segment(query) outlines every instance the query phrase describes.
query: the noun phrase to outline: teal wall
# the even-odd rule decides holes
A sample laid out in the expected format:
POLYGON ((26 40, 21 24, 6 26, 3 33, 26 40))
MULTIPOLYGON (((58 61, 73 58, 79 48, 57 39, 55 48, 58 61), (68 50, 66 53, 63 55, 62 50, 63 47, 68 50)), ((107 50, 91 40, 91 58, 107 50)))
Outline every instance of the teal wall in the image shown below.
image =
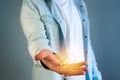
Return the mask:
POLYGON ((97 60, 99 68, 101 71, 103 76, 103 80, 120 80, 120 74, 119 76, 120 71, 119 66, 120 68, 120 61, 119 63, 120 57, 120 26, 120 1, 118 0, 90 0, 86 0, 86 3, 88 7, 89 16, 91 24, 91 37, 92 43, 97 60))
MULTIPOLYGON (((119 0, 87 0, 84 2, 86 2, 88 9, 89 16, 91 24, 91 29, 90 27, 91 33, 91 38, 93 47, 98 64, 98 66, 101 71, 103 76, 103 80, 120 80, 120 75, 119 77, 120 71, 120 64, 119 60, 120 54, 120 31, 119 33, 120 27, 120 2, 119 0)), ((1 0, 0 3, 0 80, 31 80, 31 75, 32 61, 28 53, 27 48, 27 43, 24 35, 22 31, 19 18, 20 14, 20 9, 22 2, 22 0, 1 0)))

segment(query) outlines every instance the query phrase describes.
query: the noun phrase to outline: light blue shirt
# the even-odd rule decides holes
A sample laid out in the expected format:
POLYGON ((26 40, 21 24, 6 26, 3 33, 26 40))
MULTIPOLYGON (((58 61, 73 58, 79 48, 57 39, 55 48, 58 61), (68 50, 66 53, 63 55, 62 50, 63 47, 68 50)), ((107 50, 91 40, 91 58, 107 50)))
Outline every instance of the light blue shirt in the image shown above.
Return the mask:
MULTIPOLYGON (((34 60, 34 56, 39 52, 44 49, 47 49, 54 52, 58 54, 62 52, 60 51, 64 51, 65 45, 64 41, 65 37, 65 35, 64 31, 62 27, 64 27, 64 22, 63 18, 60 13, 56 5, 53 4, 53 0, 24 0, 23 3, 21 10, 21 19, 22 27, 26 37, 28 43, 28 47, 29 51, 34 63, 33 66, 33 80, 62 80, 63 76, 56 73, 52 71, 44 69, 39 62, 34 60)), ((97 67, 97 65, 93 51, 91 45, 90 41, 89 28, 89 22, 85 4, 83 0, 73 0, 77 8, 81 15, 83 34, 83 42, 84 48, 85 58, 88 63, 87 67, 88 67, 89 70, 88 71, 86 74, 86 80, 102 80, 101 77, 101 75, 97 67)))

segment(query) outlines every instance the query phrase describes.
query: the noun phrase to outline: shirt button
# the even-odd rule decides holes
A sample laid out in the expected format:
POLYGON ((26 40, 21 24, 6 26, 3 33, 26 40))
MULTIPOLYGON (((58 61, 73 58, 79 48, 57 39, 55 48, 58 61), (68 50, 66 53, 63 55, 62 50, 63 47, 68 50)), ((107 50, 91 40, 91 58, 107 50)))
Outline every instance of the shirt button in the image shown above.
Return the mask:
POLYGON ((80 5, 81 8, 84 6, 80 5))
POLYGON ((86 34, 84 37, 87 38, 86 34))
POLYGON ((85 19, 82 20, 85 21, 85 19))

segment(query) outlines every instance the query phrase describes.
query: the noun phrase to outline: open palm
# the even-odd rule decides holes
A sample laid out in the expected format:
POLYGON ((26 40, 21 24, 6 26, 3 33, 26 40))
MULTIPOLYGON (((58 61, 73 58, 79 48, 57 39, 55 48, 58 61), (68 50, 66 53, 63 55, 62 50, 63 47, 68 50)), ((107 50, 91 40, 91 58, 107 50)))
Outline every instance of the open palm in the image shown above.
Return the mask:
POLYGON ((42 61, 49 69, 58 73, 61 74, 68 76, 83 75, 84 75, 87 70, 87 68, 83 66, 87 65, 86 64, 86 62, 74 63, 72 64, 66 63, 64 65, 63 61, 64 62, 62 58, 58 55, 57 54, 53 54, 51 51, 47 50, 43 50, 35 56, 35 60, 40 61, 42 61))

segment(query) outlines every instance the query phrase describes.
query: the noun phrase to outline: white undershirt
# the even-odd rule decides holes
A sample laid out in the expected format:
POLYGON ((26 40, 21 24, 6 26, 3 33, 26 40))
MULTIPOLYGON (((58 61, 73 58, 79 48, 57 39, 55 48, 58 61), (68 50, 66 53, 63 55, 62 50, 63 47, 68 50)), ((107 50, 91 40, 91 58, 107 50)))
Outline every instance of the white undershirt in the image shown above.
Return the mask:
MULTIPOLYGON (((73 1, 74 0, 54 0, 55 3, 59 9, 65 22, 65 28, 64 26, 65 33, 64 31, 65 35, 65 43, 67 47, 68 62, 71 63, 75 63, 85 61, 84 55, 83 42, 82 27, 81 19, 77 9, 73 1)), ((66 76, 67 80, 85 80, 85 76, 83 75, 79 75, 81 76, 70 76, 72 77, 68 76, 67 77, 66 76)))

